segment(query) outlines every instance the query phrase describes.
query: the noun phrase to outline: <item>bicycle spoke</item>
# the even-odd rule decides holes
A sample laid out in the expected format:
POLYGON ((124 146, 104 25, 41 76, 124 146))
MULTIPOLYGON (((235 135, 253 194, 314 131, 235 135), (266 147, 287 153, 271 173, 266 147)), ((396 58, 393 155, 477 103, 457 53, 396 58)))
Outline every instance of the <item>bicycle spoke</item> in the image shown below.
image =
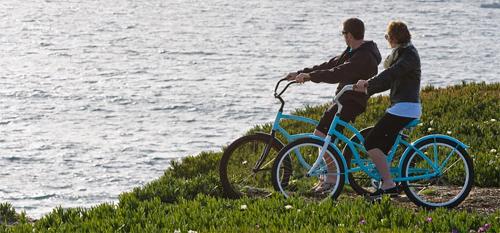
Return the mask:
POLYGON ((271 165, 268 169, 258 169, 261 170, 270 170, 272 166, 272 163, 274 163, 275 158, 272 159, 266 163, 260 166, 263 167, 268 167, 266 166, 271 165))
POLYGON ((245 177, 241 177, 243 178, 240 180, 235 180, 234 179, 235 183, 239 183, 246 182, 252 177, 255 175, 249 175, 245 177))
POLYGON ((448 167, 446 168, 448 169, 446 169, 441 173, 444 174, 453 167, 456 163, 460 161, 458 158, 457 160, 448 167))

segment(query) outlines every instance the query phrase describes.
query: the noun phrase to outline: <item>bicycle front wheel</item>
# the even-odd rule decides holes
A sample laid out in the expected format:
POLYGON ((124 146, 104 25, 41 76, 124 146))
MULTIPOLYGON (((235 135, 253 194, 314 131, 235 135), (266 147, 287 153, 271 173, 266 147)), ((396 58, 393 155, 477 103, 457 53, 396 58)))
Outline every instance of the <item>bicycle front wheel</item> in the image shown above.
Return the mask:
POLYGON ((440 207, 451 208, 460 204, 468 195, 472 187, 474 179, 474 173, 472 160, 466 151, 455 142, 445 138, 432 138, 421 142, 415 147, 424 153, 429 160, 425 160, 423 156, 415 152, 408 155, 403 162, 402 177, 423 177, 420 179, 402 182, 403 188, 409 199, 419 206, 430 208, 435 208, 440 207), (438 167, 438 173, 435 175, 436 169, 432 168, 430 161, 438 167))
POLYGON ((219 165, 219 173, 224 193, 228 198, 240 198, 244 196, 257 197, 267 196, 274 191, 271 182, 271 169, 274 161, 279 151, 283 148, 283 144, 276 139, 267 134, 253 134, 251 135, 243 136, 232 143, 225 149, 219 165), (260 167, 255 167, 258 160, 262 158, 264 159, 260 167), (267 154, 263 155, 267 145, 268 149, 267 154))
POLYGON ((310 138, 303 138, 295 141, 284 147, 279 153, 274 163, 272 171, 272 180, 274 188, 286 197, 302 197, 314 200, 320 200, 328 198, 336 199, 341 192, 344 184, 345 168, 338 154, 330 147, 326 152, 319 166, 310 174, 307 174, 316 160, 323 145, 323 141, 310 138))

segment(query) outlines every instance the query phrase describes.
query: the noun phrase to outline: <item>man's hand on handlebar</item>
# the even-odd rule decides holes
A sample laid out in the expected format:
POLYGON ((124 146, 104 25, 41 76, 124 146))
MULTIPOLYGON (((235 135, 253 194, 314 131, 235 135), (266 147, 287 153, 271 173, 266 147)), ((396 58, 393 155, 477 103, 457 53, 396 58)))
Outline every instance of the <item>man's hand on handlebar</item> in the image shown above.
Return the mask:
POLYGON ((309 74, 305 73, 300 73, 300 74, 296 72, 290 72, 285 78, 289 81, 296 81, 298 83, 303 83, 310 80, 311 79, 309 74))
POLYGON ((295 81, 295 79, 298 74, 297 72, 292 72, 288 74, 285 78, 289 81, 295 81))
POLYGON ((368 81, 366 80, 359 80, 353 87, 355 92, 361 92, 367 94, 368 81))
POLYGON ((295 81, 298 83, 303 83, 307 81, 311 80, 311 78, 309 74, 307 73, 301 73, 299 74, 295 77, 295 81))

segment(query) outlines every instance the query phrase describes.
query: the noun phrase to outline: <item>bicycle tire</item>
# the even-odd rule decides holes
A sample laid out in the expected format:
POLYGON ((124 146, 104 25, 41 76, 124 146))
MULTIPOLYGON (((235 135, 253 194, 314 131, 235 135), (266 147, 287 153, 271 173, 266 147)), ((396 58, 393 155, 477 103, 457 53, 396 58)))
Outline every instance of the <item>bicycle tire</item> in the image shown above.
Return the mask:
MULTIPOLYGON (((408 181, 401 182, 404 191, 409 199, 417 205, 428 209, 432 209, 440 207, 448 208, 452 208, 457 206, 467 197, 471 190, 474 182, 474 174, 473 163, 471 158, 465 149, 458 145, 455 141, 445 138, 430 138, 420 142, 415 147, 424 152, 427 147, 431 146, 432 151, 436 151, 440 152, 444 151, 443 154, 449 153, 449 155, 456 151, 459 159, 457 162, 452 163, 451 167, 446 169, 443 173, 447 173, 452 168, 451 173, 461 172, 461 166, 455 166, 458 161, 462 160, 464 167, 465 176, 464 183, 461 189, 457 191, 439 187, 439 182, 446 179, 450 182, 457 182, 461 179, 459 177, 451 175, 450 177, 443 178, 443 174, 436 178, 429 179, 433 185, 431 189, 416 192, 415 187, 419 187, 412 184, 408 181), (458 192, 457 196, 446 202, 433 202, 432 198, 437 199, 449 196, 449 192, 458 192), (448 192, 448 193, 436 195, 436 190, 441 191, 448 192), (441 145, 445 148, 436 147, 441 145), (423 200, 427 198, 432 200, 423 200)), ((418 153, 411 151, 405 158, 402 164, 402 177, 407 177, 410 170, 410 166, 416 166, 415 171, 419 171, 417 166, 426 167, 424 162, 419 163, 413 160, 418 153)), ((442 158, 438 156, 438 162, 442 158)))
POLYGON ((271 142, 272 142, 268 156, 264 162, 264 167, 267 163, 270 171, 272 167, 272 160, 284 146, 278 139, 271 137, 271 135, 263 133, 257 133, 241 137, 233 142, 224 150, 223 155, 219 164, 219 174, 223 190, 226 197, 236 199, 245 196, 259 196, 256 191, 264 187, 258 187, 263 186, 268 188, 270 192, 274 191, 271 185, 270 172, 265 170, 254 172, 253 168, 257 160, 260 156, 265 146, 271 142), (243 182, 245 180, 238 181, 243 177, 250 179, 247 183, 243 182), (247 151, 255 153, 247 155, 247 151), (253 147, 255 148, 248 148, 248 146, 253 147), (254 175, 254 178, 249 177, 254 175), (266 182, 268 186, 265 185, 266 182))

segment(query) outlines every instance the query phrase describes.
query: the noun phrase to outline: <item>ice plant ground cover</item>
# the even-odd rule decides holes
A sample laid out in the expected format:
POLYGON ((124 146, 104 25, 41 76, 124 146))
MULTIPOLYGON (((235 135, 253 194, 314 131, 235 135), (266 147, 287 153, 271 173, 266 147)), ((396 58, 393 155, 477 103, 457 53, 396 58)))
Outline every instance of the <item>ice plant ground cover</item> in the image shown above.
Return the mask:
MULTIPOLYGON (((10 204, 4 202, 0 207, 0 232, 185 232, 309 232, 313 231, 332 232, 500 232, 500 208, 491 199, 500 198, 498 194, 486 200, 472 192, 466 201, 459 208, 452 210, 441 209, 430 211, 402 204, 395 200, 384 199, 381 203, 371 204, 351 193, 342 194, 338 201, 329 201, 318 203, 300 199, 284 199, 278 194, 262 199, 250 199, 230 200, 223 197, 219 183, 217 169, 221 152, 203 152, 198 155, 186 157, 180 161, 174 161, 160 178, 126 193, 121 194, 117 203, 104 203, 88 209, 80 208, 63 209, 57 208, 35 222, 22 213, 16 213, 10 204), (483 203, 488 211, 481 211, 475 207, 483 203)), ((476 175, 475 185, 484 189, 500 190, 500 156, 498 152, 500 124, 500 83, 494 84, 465 84, 439 89, 428 87, 422 90, 422 99, 424 110, 421 125, 409 136, 414 139, 429 133, 429 128, 434 133, 450 134, 464 142, 470 146, 469 152, 473 155, 476 175)), ((388 104, 387 96, 371 98, 368 110, 357 120, 356 125, 361 128, 373 124, 381 115, 388 104)), ((297 114, 318 119, 326 105, 297 109, 297 114)), ((285 124, 291 132, 311 131, 312 129, 293 123, 285 124)), ((269 129, 270 124, 255 126, 250 132, 269 129)))

